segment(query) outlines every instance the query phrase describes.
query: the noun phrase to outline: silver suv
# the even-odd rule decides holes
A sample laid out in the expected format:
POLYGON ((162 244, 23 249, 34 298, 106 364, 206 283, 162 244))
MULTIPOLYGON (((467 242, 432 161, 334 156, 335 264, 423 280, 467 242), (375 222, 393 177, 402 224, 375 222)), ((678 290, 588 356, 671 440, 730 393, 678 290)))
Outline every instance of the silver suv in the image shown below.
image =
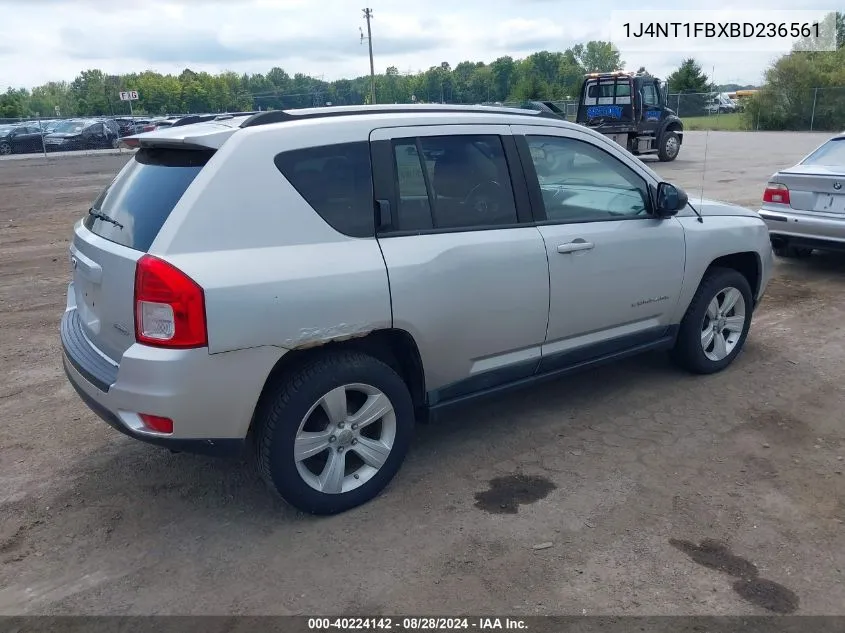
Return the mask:
POLYGON ((688 203, 687 196, 611 141, 590 130, 535 111, 489 107, 373 106, 271 112, 154 131, 127 139, 138 150, 75 227, 70 253, 73 270, 61 331, 65 372, 84 401, 112 426, 131 437, 176 450, 223 454, 251 447, 263 477, 287 501, 305 511, 326 515, 354 507, 376 496, 395 475, 408 450, 415 421, 449 406, 649 350, 666 349, 682 367, 702 375, 727 368, 743 347, 754 310, 770 278, 773 258, 767 226, 753 211, 714 202, 688 203))

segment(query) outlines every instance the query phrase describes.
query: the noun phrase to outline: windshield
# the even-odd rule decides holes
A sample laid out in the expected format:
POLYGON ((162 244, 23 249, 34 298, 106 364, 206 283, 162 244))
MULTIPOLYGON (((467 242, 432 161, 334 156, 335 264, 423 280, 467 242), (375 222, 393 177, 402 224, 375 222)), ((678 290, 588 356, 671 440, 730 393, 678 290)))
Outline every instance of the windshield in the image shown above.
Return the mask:
POLYGON ((838 138, 830 140, 821 146, 806 159, 801 164, 810 165, 845 167, 845 138, 838 138))
POLYGON ((85 126, 85 122, 73 121, 66 121, 56 124, 53 128, 53 132, 64 133, 77 133, 83 130, 85 126))

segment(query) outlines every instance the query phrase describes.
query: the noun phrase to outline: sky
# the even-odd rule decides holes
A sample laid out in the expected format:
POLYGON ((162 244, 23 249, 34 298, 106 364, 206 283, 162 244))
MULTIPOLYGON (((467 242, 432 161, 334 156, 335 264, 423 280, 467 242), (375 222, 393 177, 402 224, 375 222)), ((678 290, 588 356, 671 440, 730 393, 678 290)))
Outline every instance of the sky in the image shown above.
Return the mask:
MULTIPOLYGON (((56 80, 71 80, 82 70, 96 67, 112 75, 147 70, 177 74, 187 67, 195 71, 265 73, 274 66, 330 80, 369 74, 367 44, 360 41, 360 28, 367 29, 361 10, 366 6, 373 8, 373 44, 376 73, 394 65, 403 73, 420 71, 447 60, 453 66, 464 60, 489 62, 504 54, 518 59, 538 50, 561 50, 592 39, 610 40, 619 27, 612 22, 613 11, 631 10, 627 0, 365 0, 102 0, 0 0, 0 89, 30 87, 56 80)), ((779 55, 774 52, 741 52, 719 49, 688 52, 671 46, 661 51, 630 47, 623 41, 618 46, 629 71, 644 65, 654 76, 665 77, 686 57, 694 56, 716 83, 760 84, 765 68, 779 55)), ((765 19, 771 9, 837 9, 838 0, 743 0, 744 10, 765 19)), ((733 0, 652 2, 636 8, 690 10, 706 7, 715 19, 740 3, 733 0)))

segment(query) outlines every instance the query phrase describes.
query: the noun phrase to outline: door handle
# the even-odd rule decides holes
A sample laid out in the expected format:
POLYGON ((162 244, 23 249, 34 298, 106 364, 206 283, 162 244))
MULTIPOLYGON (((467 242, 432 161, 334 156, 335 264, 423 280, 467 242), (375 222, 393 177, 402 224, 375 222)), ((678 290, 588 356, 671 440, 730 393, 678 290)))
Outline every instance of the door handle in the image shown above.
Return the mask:
POLYGON ((557 251, 562 254, 571 253, 579 251, 584 251, 594 249, 594 244, 589 242, 581 241, 575 241, 568 243, 562 244, 557 247, 557 251))

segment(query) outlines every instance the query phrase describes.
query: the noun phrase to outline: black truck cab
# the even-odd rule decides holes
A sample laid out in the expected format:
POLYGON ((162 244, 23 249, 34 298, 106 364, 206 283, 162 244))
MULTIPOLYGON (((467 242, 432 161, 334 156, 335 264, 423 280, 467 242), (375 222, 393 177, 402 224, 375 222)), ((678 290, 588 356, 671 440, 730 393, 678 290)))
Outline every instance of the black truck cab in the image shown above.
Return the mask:
POLYGON ((656 154, 661 161, 672 161, 677 157, 683 138, 683 123, 673 110, 666 105, 664 92, 659 79, 646 74, 637 74, 618 71, 610 73, 591 73, 585 76, 579 98, 576 123, 589 127, 611 138, 635 155, 656 154))

